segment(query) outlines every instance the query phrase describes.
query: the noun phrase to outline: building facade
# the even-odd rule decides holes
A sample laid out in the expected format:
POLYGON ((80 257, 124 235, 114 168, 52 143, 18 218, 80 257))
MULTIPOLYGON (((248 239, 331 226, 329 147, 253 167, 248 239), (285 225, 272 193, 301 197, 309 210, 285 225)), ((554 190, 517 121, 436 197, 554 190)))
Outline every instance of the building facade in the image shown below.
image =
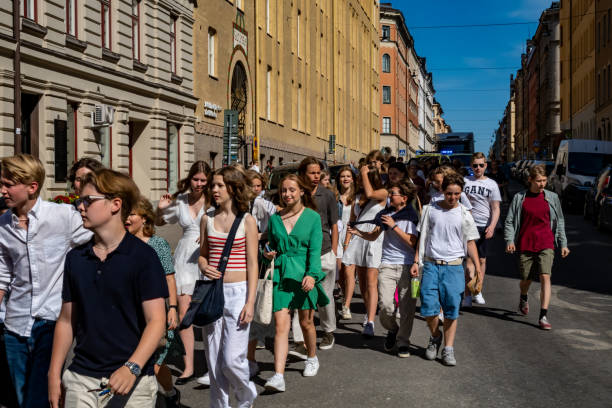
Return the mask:
POLYGON ((601 140, 612 141, 612 82, 611 78, 612 50, 612 0, 601 0, 595 2, 596 34, 595 66, 596 78, 596 91, 595 108, 597 132, 596 139, 601 140))
POLYGON ((432 73, 428 72, 426 66, 426 58, 419 56, 418 87, 419 85, 418 106, 419 136, 418 150, 425 151, 432 151, 435 147, 435 137, 433 119, 433 102, 435 91, 433 85, 433 77, 432 73))
POLYGON ((255 121, 254 136, 259 142, 259 156, 262 163, 272 159, 273 165, 299 160, 308 154, 331 161, 344 162, 357 159, 370 150, 380 148, 379 35, 378 29, 379 3, 362 0, 320 0, 316 2, 305 0, 256 0, 255 5, 255 64, 253 68, 255 80, 255 96, 254 103, 255 121), (335 141, 334 153, 328 152, 331 138, 335 141))
POLYGON ((132 175, 144 195, 156 199, 164 192, 173 190, 194 160, 194 110, 197 102, 193 95, 192 46, 193 5, 187 0, 138 0, 120 2, 107 0, 57 1, 39 1, 20 1, 17 28, 13 24, 13 1, 3 1, 0 5, 0 146, 0 156, 4 157, 21 151, 38 156, 45 165, 46 177, 42 195, 46 197, 67 191, 67 172, 74 160, 87 156, 99 159, 107 166, 132 175))
POLYGON ((380 31, 381 35, 380 48, 380 57, 381 65, 380 76, 381 102, 380 106, 381 126, 381 147, 389 148, 391 155, 399 157, 407 156, 410 152, 408 139, 409 133, 408 120, 410 84, 415 82, 409 71, 408 60, 408 53, 413 46, 413 40, 406 27, 402 12, 382 4, 380 12, 380 31))
POLYGON ((445 113, 444 112, 440 104, 434 97, 432 105, 433 116, 434 132, 435 134, 444 133, 449 133, 453 131, 450 125, 446 123, 445 119, 441 116, 445 113))
POLYGON ((597 132, 597 127, 595 121, 595 38, 595 0, 560 1, 560 30, 561 34, 560 59, 561 127, 566 138, 595 139, 597 132))
POLYGON ((255 52, 255 5, 253 1, 208 0, 204 2, 197 2, 194 7, 193 43, 194 61, 194 92, 198 100, 196 111, 196 127, 195 147, 196 157, 209 163, 213 169, 222 167, 223 153, 224 110, 233 110, 238 112, 238 132, 241 142, 238 159, 242 163, 248 163, 253 157, 255 126, 255 84, 254 80, 255 52))

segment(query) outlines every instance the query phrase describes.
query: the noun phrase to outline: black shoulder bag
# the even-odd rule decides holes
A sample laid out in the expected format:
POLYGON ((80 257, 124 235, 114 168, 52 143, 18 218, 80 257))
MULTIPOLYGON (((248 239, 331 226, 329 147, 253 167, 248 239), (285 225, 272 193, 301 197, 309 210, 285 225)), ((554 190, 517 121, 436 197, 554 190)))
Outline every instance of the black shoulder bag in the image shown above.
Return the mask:
POLYGON ((179 330, 185 329, 192 325, 203 326, 210 324, 222 317, 224 305, 223 280, 225 270, 228 262, 236 232, 241 221, 245 213, 240 213, 236 217, 233 223, 224 246, 220 261, 217 269, 221 272, 221 278, 213 280, 197 280, 190 304, 188 310, 180 323, 179 330))

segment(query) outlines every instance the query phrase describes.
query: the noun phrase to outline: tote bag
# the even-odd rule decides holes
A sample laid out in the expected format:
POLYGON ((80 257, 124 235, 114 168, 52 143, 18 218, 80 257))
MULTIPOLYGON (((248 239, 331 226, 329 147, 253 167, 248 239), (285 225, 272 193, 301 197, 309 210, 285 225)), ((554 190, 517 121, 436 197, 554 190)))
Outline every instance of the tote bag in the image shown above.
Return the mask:
POLYGON ((263 278, 258 280, 257 292, 254 313, 254 321, 261 324, 266 325, 270 324, 272 319, 273 303, 273 288, 274 266, 274 260, 273 258, 267 269, 263 278))

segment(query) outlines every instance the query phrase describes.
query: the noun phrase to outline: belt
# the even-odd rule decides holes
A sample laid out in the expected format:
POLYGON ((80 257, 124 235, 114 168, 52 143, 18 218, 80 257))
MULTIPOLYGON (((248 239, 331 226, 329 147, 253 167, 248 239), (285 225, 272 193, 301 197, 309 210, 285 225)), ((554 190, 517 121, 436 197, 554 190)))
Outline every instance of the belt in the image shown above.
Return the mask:
POLYGON ((461 265, 463 262, 463 258, 458 258, 454 260, 448 261, 440 260, 436 260, 425 256, 424 260, 425 262, 429 262, 433 263, 437 265, 461 265))

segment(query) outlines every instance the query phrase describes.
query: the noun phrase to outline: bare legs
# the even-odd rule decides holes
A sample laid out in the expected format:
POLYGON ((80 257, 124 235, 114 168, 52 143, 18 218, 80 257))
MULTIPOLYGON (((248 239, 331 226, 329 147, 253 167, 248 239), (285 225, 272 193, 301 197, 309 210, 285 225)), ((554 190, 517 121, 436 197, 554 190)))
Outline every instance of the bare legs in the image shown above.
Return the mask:
MULTIPOLYGON (((288 350, 288 341, 289 331, 291 327, 291 316, 288 309, 283 309, 274 313, 276 327, 276 331, 274 345, 274 365, 276 373, 284 374, 288 350)), ((298 313, 300 325, 304 338, 305 345, 307 349, 308 357, 315 357, 316 353, 316 329, 314 323, 314 310, 299 310, 298 313)))
MULTIPOLYGON (((194 345, 195 341, 194 336, 193 327, 192 326, 180 331, 179 334, 183 343, 185 351, 184 360, 184 370, 179 378, 189 377, 189 376, 193 375, 194 369, 194 345)), ((178 296, 179 317, 179 321, 182 320, 188 309, 191 301, 191 295, 182 294, 178 296)))
POLYGON ((342 289, 344 296, 344 302, 343 306, 350 309, 351 301, 354 293, 355 285, 355 265, 344 265, 343 263, 341 270, 341 283, 342 289))
POLYGON ((356 269, 359 277, 359 286, 363 297, 366 310, 367 321, 374 321, 376 314, 378 299, 378 268, 367 268, 358 266, 356 269))
MULTIPOLYGON (((541 308, 547 310, 550 302, 551 294, 551 282, 549 274, 540 274, 540 281, 541 285, 540 292, 541 308)), ((532 282, 531 280, 522 280, 519 282, 521 295, 527 295, 530 286, 532 282)))
MULTIPOLYGON (((456 332, 457 324, 457 320, 445 318, 443 325, 444 335, 444 343, 446 347, 453 347, 456 332)), ((441 334, 438 327, 439 319, 437 315, 435 316, 431 316, 426 318, 427 324, 430 330, 432 336, 436 338, 440 336, 441 334)))

